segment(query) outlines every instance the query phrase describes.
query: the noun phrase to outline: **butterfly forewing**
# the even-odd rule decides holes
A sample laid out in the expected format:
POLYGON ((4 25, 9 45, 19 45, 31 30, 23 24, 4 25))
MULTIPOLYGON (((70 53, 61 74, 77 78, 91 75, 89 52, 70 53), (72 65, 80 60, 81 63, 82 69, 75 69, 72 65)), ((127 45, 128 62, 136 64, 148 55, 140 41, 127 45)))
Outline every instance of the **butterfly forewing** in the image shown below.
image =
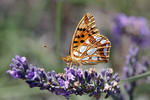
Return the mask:
POLYGON ((74 34, 71 45, 71 50, 70 48, 71 51, 74 50, 84 43, 86 39, 87 40, 92 34, 95 34, 99 32, 97 28, 95 26, 95 22, 94 18, 91 14, 87 13, 88 14, 84 14, 86 15, 82 18, 77 27, 74 34))
POLYGON ((107 62, 109 57, 109 55, 111 44, 109 40, 105 37, 102 35, 100 35, 100 33, 96 27, 94 18, 91 14, 87 13, 81 20, 78 25, 73 36, 71 45, 70 50, 70 55, 73 61, 75 60, 77 64, 78 63, 87 65, 96 64, 100 62, 107 62))

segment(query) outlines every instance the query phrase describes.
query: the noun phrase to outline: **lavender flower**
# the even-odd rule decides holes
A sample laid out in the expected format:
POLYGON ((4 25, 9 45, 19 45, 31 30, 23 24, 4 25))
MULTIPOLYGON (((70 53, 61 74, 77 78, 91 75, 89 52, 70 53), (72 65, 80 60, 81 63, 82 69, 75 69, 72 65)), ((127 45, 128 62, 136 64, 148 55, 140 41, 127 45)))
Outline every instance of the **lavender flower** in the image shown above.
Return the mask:
MULTIPOLYGON (((136 75, 135 71, 136 73, 136 70, 138 59, 139 48, 132 44, 130 47, 129 52, 128 56, 127 54, 126 62, 123 68, 123 78, 125 79, 129 77, 135 76, 136 75)), ((124 84, 124 86, 129 95, 130 99, 131 100, 133 100, 133 92, 136 86, 136 82, 134 80, 133 82, 127 83, 124 84)))
POLYGON ((64 69, 65 71, 65 73, 58 73, 58 74, 54 71, 48 72, 46 73, 44 69, 38 68, 32 65, 28 65, 25 57, 15 56, 17 57, 13 58, 12 62, 10 65, 11 70, 6 71, 10 74, 10 75, 16 79, 21 79, 26 80, 30 87, 40 87, 41 90, 47 90, 51 92, 57 94, 55 95, 60 95, 65 96, 68 100, 71 94, 80 95, 88 94, 89 96, 93 96, 97 98, 98 99, 102 93, 106 94, 106 98, 109 96, 116 95, 114 94, 120 93, 120 88, 118 84, 118 83, 120 80, 118 74, 114 74, 113 76, 113 70, 111 69, 107 69, 102 71, 101 74, 97 73, 94 68, 91 68, 87 70, 84 70, 80 68, 72 68, 68 67, 64 69))
POLYGON ((124 34, 130 36, 132 41, 136 43, 141 46, 148 46, 150 43, 150 39, 149 41, 150 35, 150 30, 147 24, 147 20, 143 17, 127 16, 124 14, 120 14, 115 18, 114 23, 112 30, 114 34, 114 38, 118 40, 118 42, 120 38, 121 40, 121 36, 124 34))
MULTIPOLYGON (((131 44, 129 51, 129 54, 127 55, 126 62, 123 68, 123 79, 127 79, 127 78, 141 74, 145 72, 149 69, 150 65, 150 63, 147 61, 149 60, 143 59, 142 64, 140 61, 138 55, 139 57, 139 50, 140 50, 138 46, 134 44, 131 44)), ((127 91, 129 95, 130 99, 131 100, 133 100, 133 92, 137 84, 137 82, 135 81, 132 82, 124 84, 125 88, 127 91)))

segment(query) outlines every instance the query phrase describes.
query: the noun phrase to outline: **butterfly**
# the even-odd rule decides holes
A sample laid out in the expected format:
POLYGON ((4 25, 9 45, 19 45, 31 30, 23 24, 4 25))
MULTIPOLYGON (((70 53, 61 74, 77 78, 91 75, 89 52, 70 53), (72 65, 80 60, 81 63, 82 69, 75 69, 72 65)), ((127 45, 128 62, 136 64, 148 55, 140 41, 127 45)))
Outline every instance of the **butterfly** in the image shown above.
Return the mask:
POLYGON ((73 36, 69 52, 69 56, 63 57, 62 59, 69 65, 75 65, 79 66, 84 65, 95 65, 101 62, 108 62, 109 58, 109 55, 111 46, 111 42, 105 36, 101 35, 99 31, 96 27, 94 18, 90 13, 86 13, 80 21, 76 28, 75 32, 73 36))

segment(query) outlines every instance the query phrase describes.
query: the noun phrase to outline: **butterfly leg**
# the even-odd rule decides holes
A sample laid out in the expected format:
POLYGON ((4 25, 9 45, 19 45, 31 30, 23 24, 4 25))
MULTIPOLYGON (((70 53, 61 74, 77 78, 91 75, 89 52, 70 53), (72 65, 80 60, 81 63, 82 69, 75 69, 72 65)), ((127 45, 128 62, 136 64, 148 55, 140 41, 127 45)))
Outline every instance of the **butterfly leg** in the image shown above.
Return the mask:
POLYGON ((72 66, 72 62, 71 62, 69 67, 71 68, 72 66))
POLYGON ((81 69, 82 64, 80 61, 79 66, 81 69))

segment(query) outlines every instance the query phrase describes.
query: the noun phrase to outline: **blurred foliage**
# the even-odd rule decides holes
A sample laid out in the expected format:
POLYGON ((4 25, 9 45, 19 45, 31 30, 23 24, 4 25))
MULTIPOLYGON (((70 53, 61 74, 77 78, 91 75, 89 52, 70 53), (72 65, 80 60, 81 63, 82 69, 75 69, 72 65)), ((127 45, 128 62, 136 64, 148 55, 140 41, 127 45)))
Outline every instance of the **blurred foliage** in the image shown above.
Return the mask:
MULTIPOLYGON (((72 35, 75 28, 79 20, 86 12, 90 12, 94 14, 98 25, 103 28, 102 32, 105 33, 110 32, 110 24, 112 24, 113 15, 114 17, 118 13, 125 13, 131 15, 143 16, 150 20, 150 15, 149 11, 150 7, 149 5, 150 1, 148 0, 18 0, 0 0, 0 65, 1 63, 0 70, 0 100, 21 100, 19 99, 26 100, 46 100, 55 99, 62 100, 62 96, 56 96, 46 91, 44 92, 37 89, 29 89, 27 85, 23 82, 19 80, 14 80, 7 75, 5 71, 9 69, 9 64, 12 58, 17 54, 22 56, 26 56, 30 61, 28 62, 40 67, 44 67, 47 71, 52 69, 58 72, 63 72, 64 63, 62 63, 61 57, 68 55, 68 52, 72 35), (43 46, 46 41, 47 49, 43 46), (107 22, 107 20, 111 21, 106 24, 102 21, 107 22)), ((72 96, 71 99, 79 99, 77 100, 89 99, 87 100, 93 99, 86 96, 81 97, 77 96, 72 96)), ((136 93, 137 97, 138 95, 144 93, 138 91, 145 91, 142 84, 142 88, 138 88, 136 93)), ((150 91, 148 88, 147 91, 150 91)), ((147 85, 144 87, 148 87, 147 85)))

